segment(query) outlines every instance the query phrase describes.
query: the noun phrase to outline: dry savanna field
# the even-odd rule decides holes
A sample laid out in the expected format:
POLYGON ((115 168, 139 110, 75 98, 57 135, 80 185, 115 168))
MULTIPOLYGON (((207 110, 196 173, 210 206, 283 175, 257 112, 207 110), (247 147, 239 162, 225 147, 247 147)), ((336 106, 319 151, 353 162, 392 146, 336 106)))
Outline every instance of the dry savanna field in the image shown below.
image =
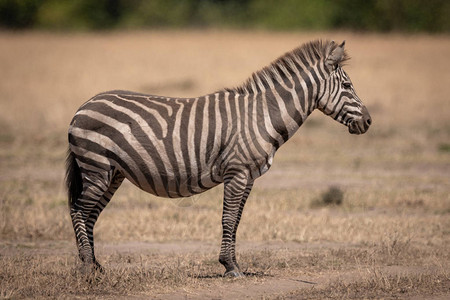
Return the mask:
POLYGON ((140 298, 183 299, 261 298, 268 299, 375 298, 446 299, 450 294, 450 36, 357 34, 345 32, 283 33, 216 31, 145 31, 84 33, 0 32, 0 298, 114 298, 121 296, 140 298), (87 278, 80 271, 63 182, 68 123, 79 106, 96 93, 114 88, 171 96, 197 96, 239 84, 255 71, 296 46, 316 38, 344 40, 352 58, 345 69, 350 76, 358 93, 372 115, 373 123, 366 135, 350 135, 345 127, 318 112, 314 113, 292 139, 277 152, 272 169, 257 181, 245 208, 237 239, 238 258, 247 275, 244 279, 222 278, 223 268, 218 261, 221 233, 222 186, 201 195, 184 199, 162 199, 146 194, 128 183, 123 185, 100 217, 95 230, 97 259, 107 268, 105 274, 87 278), (339 204, 326 203, 334 197, 343 201, 339 204))

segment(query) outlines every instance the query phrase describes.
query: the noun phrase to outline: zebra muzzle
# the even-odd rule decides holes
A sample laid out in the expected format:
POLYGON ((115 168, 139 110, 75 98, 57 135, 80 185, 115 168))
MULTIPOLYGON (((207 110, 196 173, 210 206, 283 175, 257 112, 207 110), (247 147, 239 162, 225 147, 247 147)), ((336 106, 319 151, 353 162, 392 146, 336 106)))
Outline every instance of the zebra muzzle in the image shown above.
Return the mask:
POLYGON ((362 109, 362 114, 363 114, 361 118, 357 120, 353 120, 349 122, 348 127, 348 129, 351 134, 355 134, 359 135, 360 134, 364 134, 369 128, 372 123, 372 120, 370 115, 365 105, 362 109))

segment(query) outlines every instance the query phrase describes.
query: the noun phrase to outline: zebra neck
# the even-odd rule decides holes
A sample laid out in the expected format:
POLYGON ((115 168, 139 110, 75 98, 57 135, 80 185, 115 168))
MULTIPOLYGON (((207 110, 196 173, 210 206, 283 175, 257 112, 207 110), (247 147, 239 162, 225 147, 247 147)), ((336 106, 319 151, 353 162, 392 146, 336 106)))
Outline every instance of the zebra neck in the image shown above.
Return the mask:
POLYGON ((291 137, 292 137, 299 128, 316 107, 316 101, 317 93, 315 88, 310 84, 303 84, 306 88, 305 90, 300 84, 289 86, 281 84, 277 84, 272 87, 262 92, 261 95, 262 100, 267 108, 267 112, 264 116, 269 119, 274 130, 279 136, 278 140, 282 143, 286 142, 291 137))

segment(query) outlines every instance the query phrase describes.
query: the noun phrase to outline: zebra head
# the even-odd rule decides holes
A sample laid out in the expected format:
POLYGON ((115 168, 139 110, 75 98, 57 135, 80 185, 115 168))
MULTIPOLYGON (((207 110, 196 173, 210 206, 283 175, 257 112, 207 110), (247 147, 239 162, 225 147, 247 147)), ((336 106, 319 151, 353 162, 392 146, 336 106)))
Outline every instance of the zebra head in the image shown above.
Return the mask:
POLYGON ((333 42, 330 44, 329 53, 324 61, 325 66, 325 70, 329 75, 325 80, 323 87, 322 95, 318 100, 318 109, 342 124, 346 125, 351 134, 362 134, 366 132, 372 123, 371 117, 366 107, 362 102, 356 93, 350 78, 342 68, 342 63, 349 58, 344 50, 345 40, 341 45, 337 45, 333 42))

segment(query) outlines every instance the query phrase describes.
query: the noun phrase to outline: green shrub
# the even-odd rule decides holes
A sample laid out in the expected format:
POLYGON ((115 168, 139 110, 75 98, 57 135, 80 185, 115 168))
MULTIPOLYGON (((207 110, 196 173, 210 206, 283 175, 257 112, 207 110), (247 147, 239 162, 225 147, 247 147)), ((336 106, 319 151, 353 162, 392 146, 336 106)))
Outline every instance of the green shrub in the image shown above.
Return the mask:
POLYGON ((444 0, 368 0, 364 1, 348 0, 286 0, 282 1, 272 0, 118 0, 0 0, 0 26, 8 28, 36 28, 81 30, 119 28, 147 28, 172 27, 177 28, 202 27, 262 28, 276 30, 290 30, 307 29, 311 30, 342 29, 374 31, 407 31, 450 32, 450 1, 444 0))

